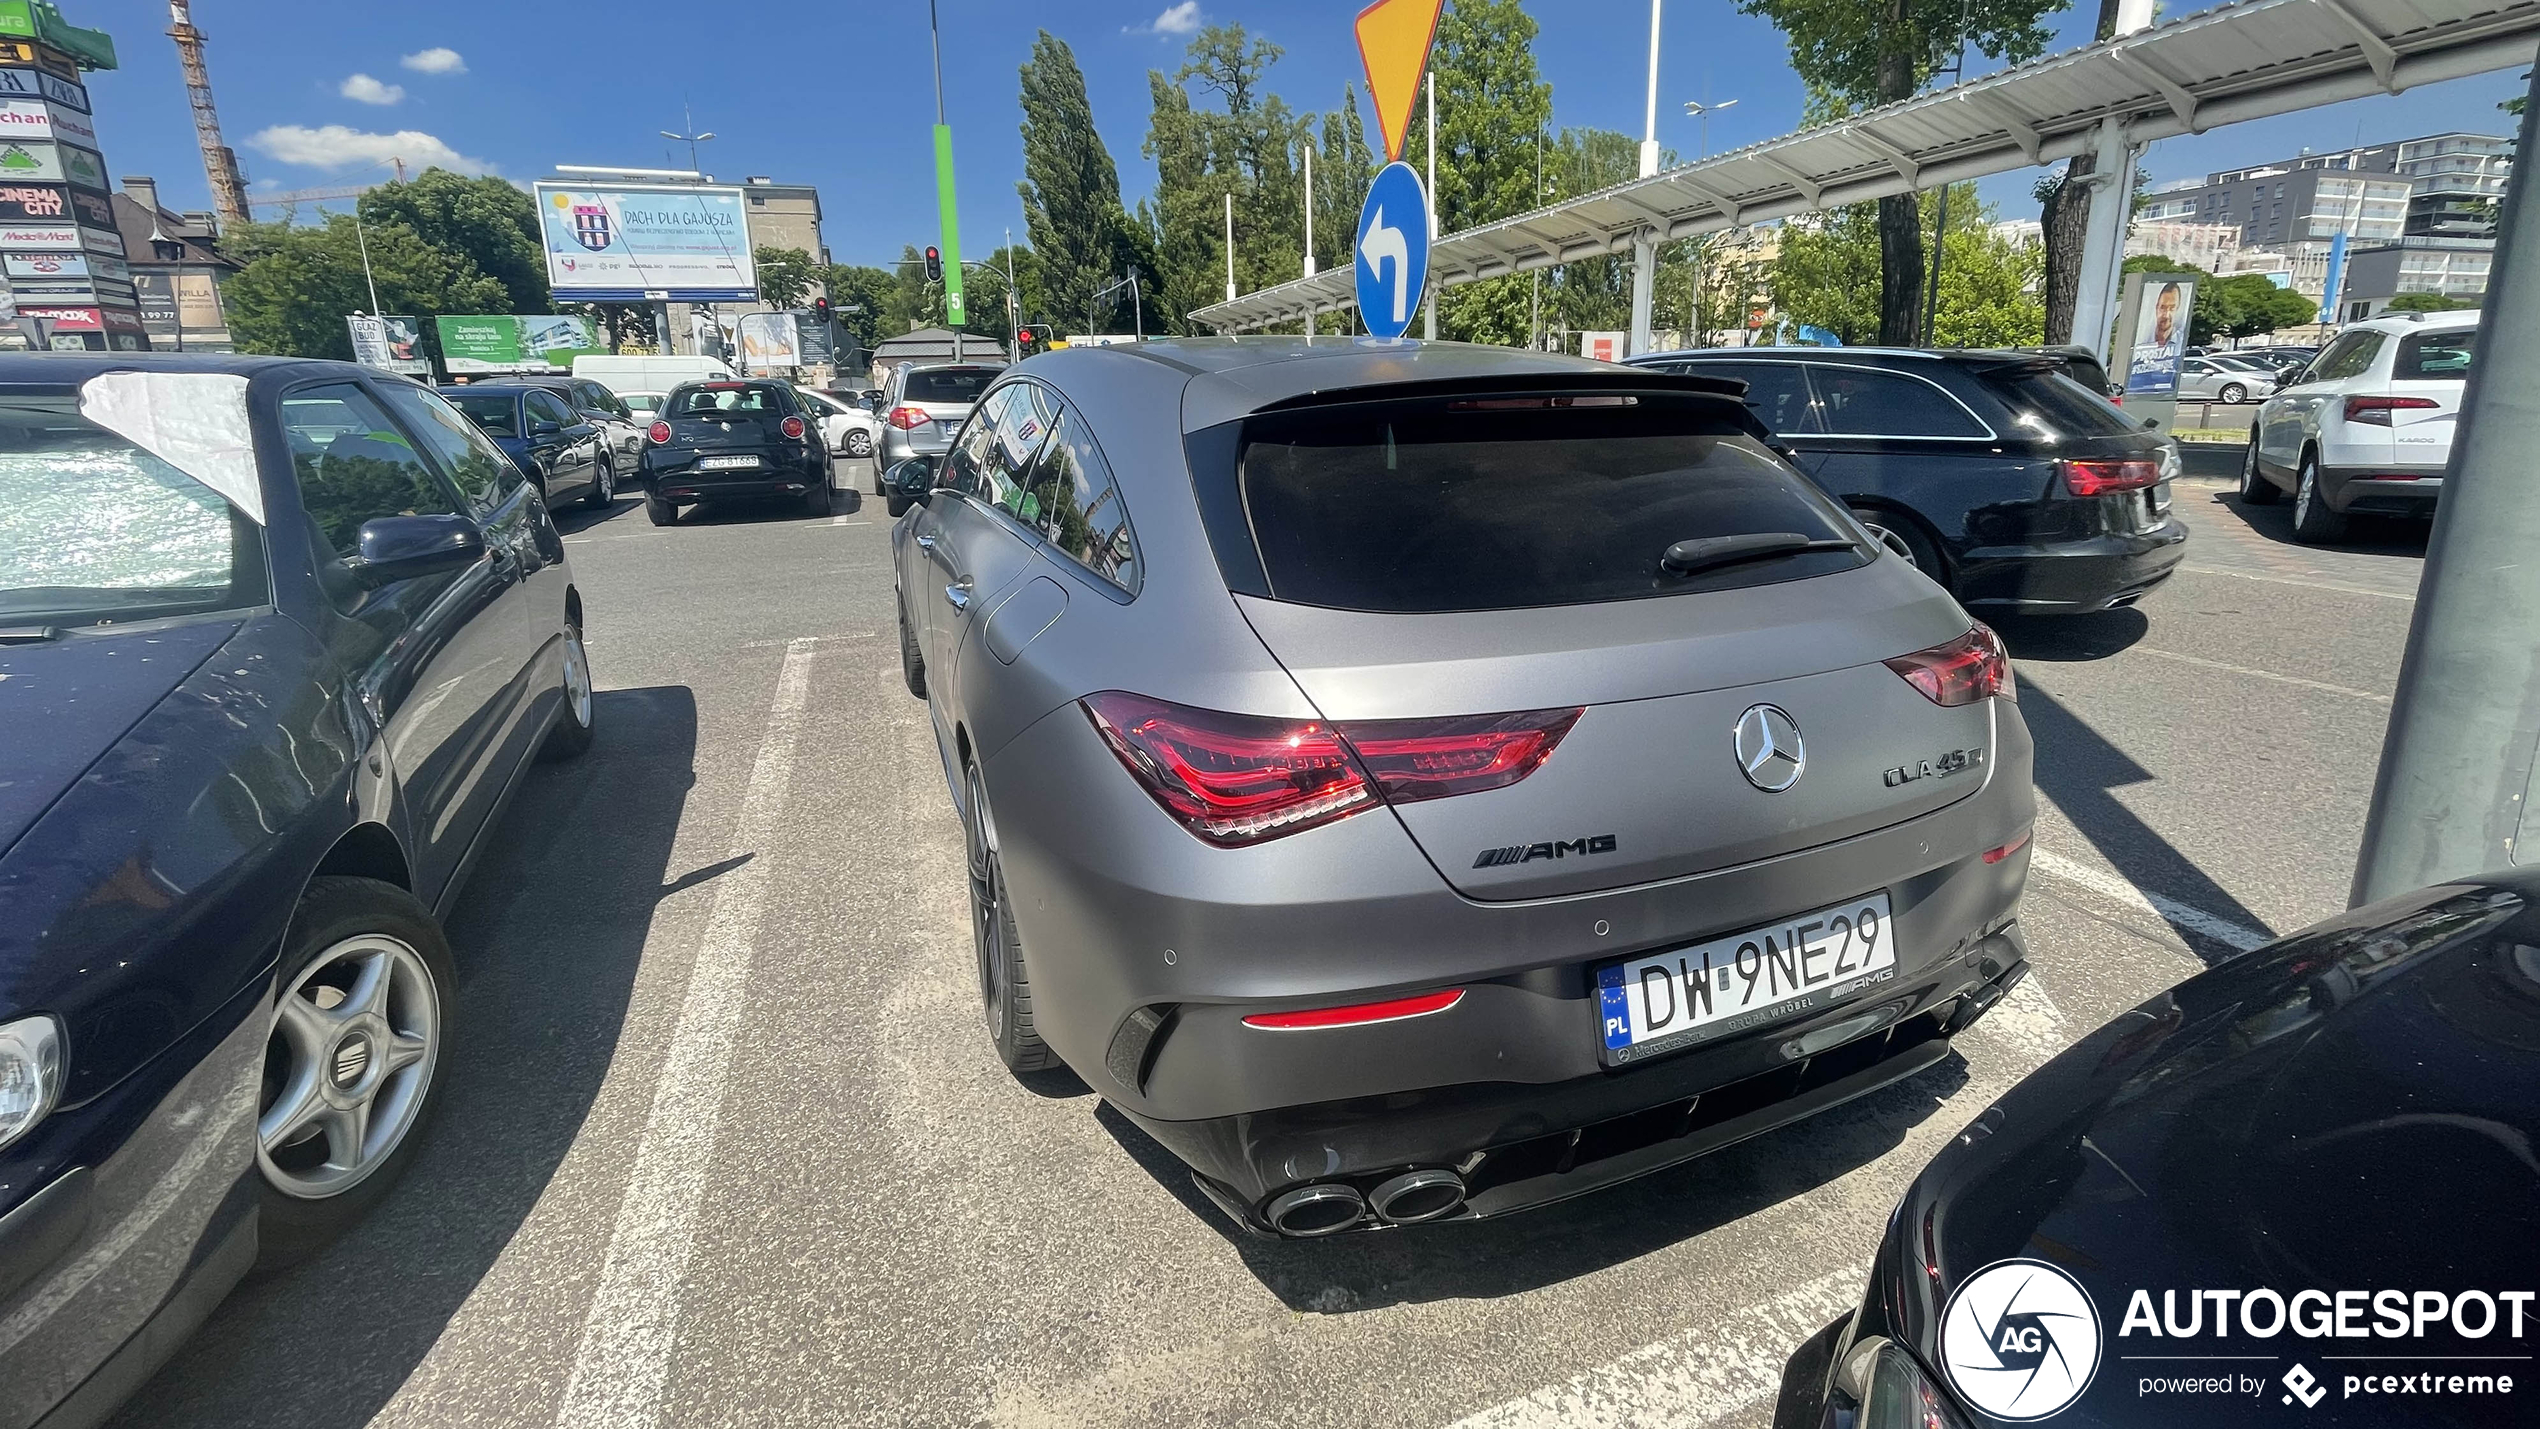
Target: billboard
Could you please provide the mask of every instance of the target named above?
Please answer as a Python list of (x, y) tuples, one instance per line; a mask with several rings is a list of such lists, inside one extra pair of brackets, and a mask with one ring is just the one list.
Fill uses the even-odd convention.
[(2198, 283), (2194, 274), (2139, 273), (2126, 274), (2118, 330), (2125, 337), (2123, 386), (2128, 396), (2175, 397)]
[(793, 314), (784, 312), (747, 313), (740, 318), (738, 336), (745, 369), (754, 372), (799, 367), (804, 363)]
[(19, 68), (0, 68), (0, 97), (48, 100), (84, 114), (90, 113), (91, 105), (87, 92), (81, 83), (40, 70)]
[(596, 340), (589, 319), (556, 315), (447, 315), (433, 318), (441, 343), (444, 366), (453, 374), (547, 371), (569, 366), (574, 355), (606, 351)]
[(74, 183), (101, 191), (108, 189), (102, 157), (88, 149), (45, 140), (0, 139), (0, 182)]
[(559, 299), (585, 301), (756, 301), (757, 293), (741, 188), (694, 185), (584, 185), (542, 182), (534, 185), (551, 288)]
[(100, 146), (89, 116), (76, 110), (44, 100), (0, 99), (0, 134), (18, 138), (50, 139), (72, 142), (94, 149)]
[(430, 363), (422, 354), (420, 321), (415, 317), (390, 315), (374, 316), (357, 314), (348, 317), (355, 358), (361, 364), (396, 372), (422, 375), (430, 373)]

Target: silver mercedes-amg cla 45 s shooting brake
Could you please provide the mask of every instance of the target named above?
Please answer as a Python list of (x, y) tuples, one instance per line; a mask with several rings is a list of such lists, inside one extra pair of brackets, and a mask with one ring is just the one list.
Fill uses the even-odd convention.
[(1017, 1071), (1063, 1063), (1194, 1169), (1206, 1194), (1250, 1229), (1296, 1236), (1509, 1211), (1615, 1183), (1792, 1121), (1928, 1068), (2027, 971), (2017, 916), (2034, 816), (2030, 744), (1998, 639), (1779, 456), (1730, 381), (1479, 346), (1259, 337), (1054, 351), (1002, 376), (942, 458), (903, 461), (887, 479), (913, 505), (893, 533), (899, 628), (909, 688), (924, 697), (965, 832), (981, 995), (994, 1046)]

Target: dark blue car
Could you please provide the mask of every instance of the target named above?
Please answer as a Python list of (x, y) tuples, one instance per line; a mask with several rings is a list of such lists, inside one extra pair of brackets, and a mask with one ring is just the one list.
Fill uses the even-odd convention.
[(260, 1256), (280, 1260), (315, 1248), (386, 1193), (415, 1150), (441, 1068), (454, 974), (439, 922), (534, 755), (576, 753), (590, 743), (592, 696), (579, 597), (542, 497), (479, 430), (424, 386), (338, 362), (96, 353), (0, 355), (0, 1428), (94, 1421), (137, 1385)]
[(438, 388), (441, 395), (473, 421), (540, 488), (551, 510), (578, 502), (602, 510), (613, 502), (616, 486), (615, 460), (607, 449), (606, 432), (588, 416), (573, 409), (550, 388), (522, 383), (478, 383)]

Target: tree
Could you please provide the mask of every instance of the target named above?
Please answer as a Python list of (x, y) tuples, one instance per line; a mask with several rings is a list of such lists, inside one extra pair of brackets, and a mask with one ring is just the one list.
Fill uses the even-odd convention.
[(860, 348), (869, 349), (891, 331), (884, 326), (898, 283), (892, 271), (874, 266), (832, 264), (823, 272), (823, 286), (834, 306), (841, 329)]
[[(1938, 56), (1955, 50), (1960, 40), (1989, 57), (2016, 63), (2041, 54), (2050, 36), (2040, 19), (2065, 6), (2066, 0), (1738, 0), (1740, 10), (1770, 19), (1788, 38), (1794, 68), (1805, 82), (1855, 108), (1909, 99), (1930, 76)], [(1919, 336), (1923, 286), (1923, 234), (1916, 194), (1879, 200), (1879, 335), (1882, 342), (1912, 345)]]
[(1144, 255), (1121, 200), (1116, 165), (1094, 126), (1084, 79), (1070, 48), (1045, 30), (1039, 33), (1031, 59), (1020, 68), (1025, 178), (1019, 185), (1037, 276), (1023, 309), (1073, 330), (1092, 331), (1091, 294), (1119, 278)]
[[(509, 297), (502, 283), (477, 271), (468, 257), (435, 248), (402, 221), (357, 225), (352, 215), (334, 214), (321, 225), (250, 224), (234, 229), (225, 248), (256, 256), (222, 285), (232, 333), (242, 352), (352, 359), (347, 315), (372, 310), (371, 285), (375, 280), (380, 311), (429, 317), (450, 313), (500, 313), (509, 309)], [(426, 352), (438, 356), (437, 330), (426, 323)], [(366, 278), (362, 254), (367, 247), (370, 277)]]
[[(2047, 342), (2061, 344), (2073, 341), (2072, 324), (2078, 297), (2081, 259), (2086, 242), (2091, 186), (2086, 182), (2096, 171), (2096, 152), (2086, 151), (2067, 160), (2063, 172), (2040, 179), (2033, 192), (2041, 204), (2041, 239)], [(2099, 0), (2093, 41), (2104, 41), (2114, 35), (2119, 0)]]
[(384, 184), (365, 191), (356, 202), (363, 222), (374, 231), (388, 224), (402, 224), (435, 250), (464, 257), (475, 271), (501, 285), (504, 296), (483, 311), (522, 314), (553, 311), (537, 210), (531, 196), (509, 182), (492, 176), (473, 178), (432, 167), (410, 182)]
[(818, 266), (810, 254), (801, 249), (758, 246), (753, 251), (760, 301), (770, 308), (784, 310), (804, 306), (820, 276)]
[(2393, 297), (2385, 306), (2385, 311), (2404, 312), (2435, 313), (2477, 308), (2479, 303), (2444, 293), (2405, 293)]
[(1315, 150), (1315, 254), (1319, 268), (1347, 267), (1355, 262), (1354, 248), (1357, 220), (1377, 167), (1357, 107), (1355, 85), (1345, 85), (1342, 107), (1321, 117), (1321, 139)]
[[(1537, 139), (1551, 120), (1551, 88), (1540, 80), (1532, 46), (1539, 27), (1515, 0), (1457, 0), (1442, 16), (1431, 58), (1438, 112), (1437, 192), (1433, 197), (1440, 232), (1456, 232), (1539, 207)], [(1519, 346), (1528, 338), (1532, 276), (1507, 275), (1440, 291), (1438, 303), (1441, 337)]]
[[(1303, 254), (1302, 149), (1311, 140), (1311, 122), (1266, 88), (1266, 73), (1284, 51), (1236, 24), (1205, 27), (1190, 43), (1184, 64), (1172, 77), (1150, 71), (1153, 112), (1144, 151), (1158, 166), (1156, 197), (1138, 214), (1152, 249), (1162, 314), (1178, 330), (1187, 330), (1189, 312), (1222, 300), (1227, 257), (1224, 230), (1227, 198), (1233, 199), (1235, 277), (1239, 291), (1287, 281), (1301, 274)], [(1194, 89), (1223, 107), (1210, 108), (1194, 102)]]
[[(2043, 308), (2036, 291), (2041, 257), (2035, 247), (2001, 238), (1992, 232), (1993, 210), (1977, 201), (1972, 183), (1951, 186), (1948, 230), (1943, 236), (1940, 300), (1930, 344), (1956, 347), (2032, 345), (2043, 339)], [(1765, 275), (1775, 308), (1788, 320), (1831, 330), (1848, 345), (1878, 340), (1880, 314), (1870, 278), (1881, 260), (1879, 218), (1872, 205), (1861, 204), (1785, 223), (1779, 255)], [(1938, 193), (1919, 194), (1917, 225), (1927, 227), (1938, 221)]]

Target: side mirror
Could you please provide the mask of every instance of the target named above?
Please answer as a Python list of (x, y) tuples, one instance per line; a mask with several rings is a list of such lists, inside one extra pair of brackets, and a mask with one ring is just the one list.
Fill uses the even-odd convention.
[(437, 514), (373, 518), (363, 524), (358, 533), (358, 554), (345, 563), (354, 579), (364, 587), (375, 588), (414, 577), (462, 569), (481, 559), (485, 552), (484, 535), (476, 523), (464, 515)]
[(2140, 425), (2146, 430), (2157, 429), (2159, 425), (2159, 417), (2146, 417)]
[(558, 434), (562, 429), (560, 424), (549, 418), (538, 418), (533, 421), (530, 431), (532, 436), (546, 436)]
[(890, 467), (884, 474), (884, 481), (891, 493), (923, 504), (934, 485), (937, 463), (934, 457), (919, 456), (906, 459)]

